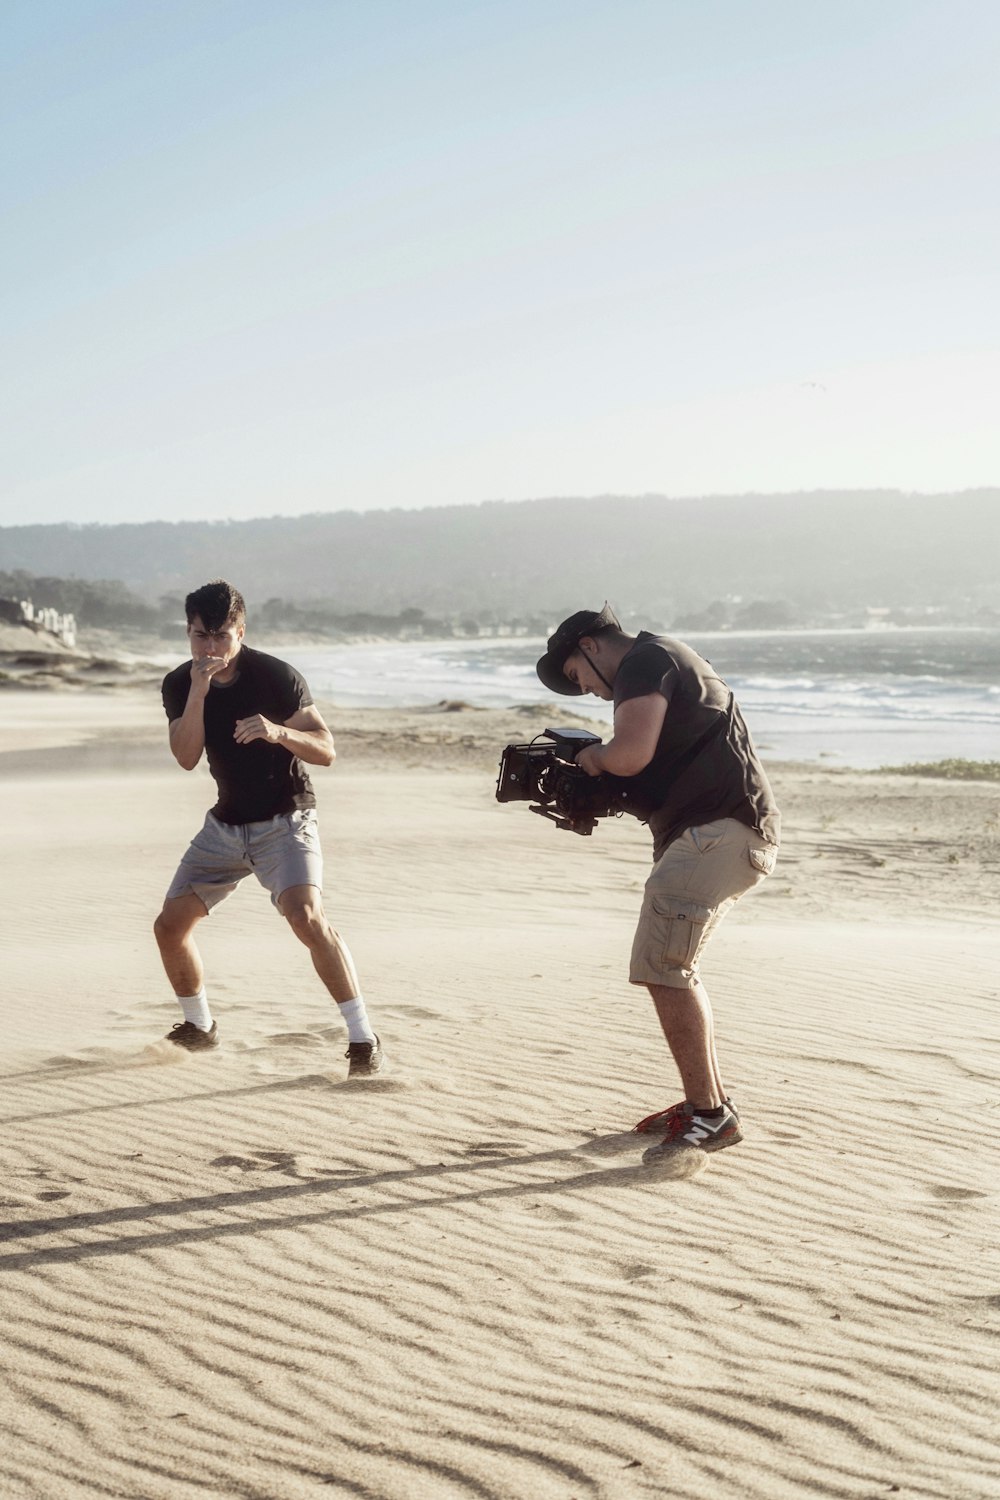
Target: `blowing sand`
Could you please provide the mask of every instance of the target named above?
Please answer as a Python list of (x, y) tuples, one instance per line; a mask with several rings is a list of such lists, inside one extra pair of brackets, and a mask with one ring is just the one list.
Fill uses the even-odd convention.
[(352, 946), (390, 1065), (381, 1079), (346, 1083), (345, 1034), (296, 940), (249, 881), (200, 932), (224, 1046), (196, 1059), (159, 1040), (176, 1018), (149, 928), (179, 854), (212, 799), (208, 773), (183, 774), (170, 759), (155, 693), (6, 693), (0, 704), (0, 803), (4, 828), (2, 1297), (5, 1356), (0, 1493), (5, 1499), (360, 1496), (372, 1500), (882, 1497), (987, 1500), (1000, 1494), (998, 1218), (1000, 787), (776, 767), (786, 837), (778, 873), (728, 918), (705, 962), (729, 1084), (743, 1113), (747, 1140), (675, 1180), (649, 1174), (632, 1123), (679, 1096), (650, 1002), (624, 978), (649, 836), (628, 820), (579, 839), (492, 798), (499, 745), (535, 732), (553, 714), (329, 712), (342, 759), (317, 779), (330, 911)]

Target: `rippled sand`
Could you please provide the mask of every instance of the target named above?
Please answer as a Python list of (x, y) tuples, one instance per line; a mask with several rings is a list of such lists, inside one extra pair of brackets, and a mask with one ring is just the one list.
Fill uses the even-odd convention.
[(342, 763), (317, 778), (330, 910), (353, 948), (390, 1065), (379, 1080), (347, 1082), (344, 1033), (300, 946), (249, 884), (202, 929), (220, 1053), (193, 1059), (159, 1040), (177, 1016), (161, 976), (149, 926), (177, 857), (210, 800), (211, 782), (171, 764), (157, 706), (133, 694), (11, 696), (0, 739), (0, 807), (4, 827), (2, 1300), (6, 1343), (0, 1493), (7, 1497), (353, 1497), (649, 1500), (909, 1496), (986, 1500), (997, 1495), (998, 1165), (1000, 935), (997, 926), (999, 789), (778, 768), (774, 778), (789, 814), (780, 871), (728, 919), (706, 961), (724, 1061), (745, 1122), (745, 1143), (666, 1177), (644, 1170), (634, 1120), (678, 1097), (651, 1006), (623, 975), (648, 849), (643, 829), (623, 822), (578, 840), (492, 798), (496, 749), (537, 729), (530, 715), (333, 713)]

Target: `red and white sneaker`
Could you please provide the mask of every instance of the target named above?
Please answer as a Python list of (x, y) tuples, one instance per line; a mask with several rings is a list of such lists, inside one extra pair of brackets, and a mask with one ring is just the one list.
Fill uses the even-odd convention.
[[(672, 1121), (677, 1117), (685, 1113), (690, 1107), (687, 1102), (683, 1100), (665, 1109), (651, 1114), (638, 1123), (634, 1128), (635, 1133), (657, 1133), (671, 1129)], [(735, 1117), (739, 1120), (739, 1112), (733, 1100), (727, 1097), (723, 1103)]]
[(690, 1104), (685, 1103), (674, 1115), (669, 1124), (664, 1140), (644, 1151), (643, 1164), (655, 1165), (684, 1150), (695, 1149), (709, 1154), (740, 1142), (743, 1136), (739, 1119), (729, 1106), (723, 1106), (723, 1113), (715, 1118), (708, 1118), (695, 1112)]

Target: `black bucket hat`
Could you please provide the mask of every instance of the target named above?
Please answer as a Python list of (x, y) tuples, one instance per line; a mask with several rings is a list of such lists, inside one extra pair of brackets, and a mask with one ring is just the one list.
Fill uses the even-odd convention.
[(583, 610), (575, 613), (560, 624), (547, 642), (547, 651), (537, 662), (536, 671), (541, 682), (552, 691), (567, 695), (581, 695), (581, 688), (569, 680), (562, 672), (568, 658), (576, 649), (582, 638), (608, 626), (613, 626), (620, 629), (620, 622), (606, 601), (601, 611)]

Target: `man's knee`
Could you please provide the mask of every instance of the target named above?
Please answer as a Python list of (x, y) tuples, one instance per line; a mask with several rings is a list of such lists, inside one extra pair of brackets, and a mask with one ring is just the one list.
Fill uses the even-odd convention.
[(161, 947), (184, 939), (193, 929), (198, 921), (207, 914), (207, 910), (197, 897), (189, 898), (184, 897), (166, 901), (154, 921), (153, 930), (157, 942)]
[(311, 947), (335, 937), (319, 900), (312, 902), (295, 903), (282, 911), (291, 928), (300, 941)]

